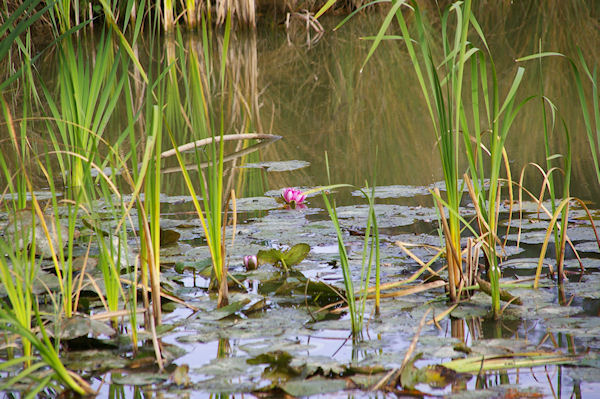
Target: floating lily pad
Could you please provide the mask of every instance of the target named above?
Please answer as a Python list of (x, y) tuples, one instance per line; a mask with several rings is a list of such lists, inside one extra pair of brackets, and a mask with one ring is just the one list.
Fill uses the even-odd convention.
[(594, 273), (583, 277), (583, 281), (577, 282), (571, 282), (567, 281), (565, 284), (565, 292), (574, 294), (575, 296), (591, 299), (600, 299), (600, 274)]
[(238, 301), (234, 302), (221, 308), (215, 310), (211, 312), (207, 315), (202, 318), (210, 320), (219, 320), (230, 316), (234, 314), (244, 308), (247, 304), (252, 301), (248, 298), (244, 298)]
[(280, 388), (284, 390), (286, 393), (295, 397), (308, 396), (329, 393), (340, 391), (346, 389), (347, 384), (345, 380), (333, 379), (329, 379), (321, 377), (314, 377), (316, 378), (295, 380), (288, 381), (280, 385)]
[(598, 243), (595, 241), (585, 241), (587, 242), (582, 242), (575, 245), (575, 249), (579, 252), (596, 253), (600, 253), (600, 249)]
[(310, 251), (310, 245), (303, 243), (299, 243), (285, 251), (276, 249), (262, 250), (258, 251), (257, 257), (259, 264), (272, 264), (276, 265), (279, 264), (287, 270), (291, 267), (301, 262), (307, 256)]
[(559, 332), (578, 337), (584, 337), (597, 338), (600, 334), (600, 317), (555, 317), (546, 321), (546, 325), (549, 330), (553, 332)]
[(199, 372), (206, 375), (223, 376), (232, 378), (246, 374), (252, 363), (248, 363), (247, 358), (233, 357), (231, 358), (219, 358), (213, 359), (210, 363), (203, 365), (201, 369), (197, 370)]
[(306, 375), (311, 376), (317, 374), (321, 375), (334, 376), (332, 375), (341, 376), (347, 369), (346, 365), (341, 364), (330, 357), (314, 355), (310, 356), (295, 356), (290, 363), (290, 366), (302, 370), (302, 375)]
[[(429, 195), (430, 193), (428, 188), (423, 186), (395, 185), (388, 186), (379, 186), (375, 187), (375, 198), (390, 198), (413, 197), (417, 195)], [(352, 192), (352, 196), (357, 196), (364, 197), (363, 193), (358, 190)], [(363, 188), (363, 190), (367, 195), (371, 195), (372, 188)]]
[(287, 161), (274, 161), (254, 163), (248, 163), (240, 167), (243, 168), (264, 168), (268, 172), (278, 172), (291, 171), (307, 167), (311, 164), (305, 161), (297, 160), (291, 160)]
[(113, 373), (111, 376), (111, 380), (113, 384), (128, 385), (141, 386), (148, 385), (159, 384), (169, 380), (169, 374), (159, 374), (155, 372), (139, 372), (141, 373), (123, 374), (117, 374)]
[(174, 230), (168, 229), (164, 229), (160, 228), (160, 247), (164, 246), (171, 245), (177, 242), (179, 239), (181, 235), (180, 233)]
[[(397, 205), (379, 204), (375, 204), (375, 213), (379, 228), (404, 226), (411, 225), (416, 220), (412, 217), (403, 215), (402, 213), (403, 207)], [(365, 227), (366, 225), (369, 213), (369, 205), (355, 205), (353, 206), (344, 206), (338, 207), (336, 211), (341, 224), (345, 227), (349, 226), (356, 226)]]
[(69, 369), (81, 371), (92, 371), (94, 372), (112, 369), (118, 369), (125, 368), (131, 361), (122, 357), (113, 351), (105, 350), (82, 350), (61, 354), (61, 358)]
[[(283, 338), (280, 336), (276, 336), (272, 337), (267, 337), (264, 339), (244, 343), (239, 346), (239, 349), (247, 353), (251, 357), (256, 357), (267, 352), (282, 351), (294, 355), (307, 352), (314, 348), (314, 345), (308, 345), (296, 339), (287, 338)], [(302, 335), (309, 335), (308, 331), (301, 331)], [(293, 323), (295, 316), (291, 314)]]
[(73, 316), (72, 318), (66, 319), (60, 321), (57, 329), (53, 328), (55, 323), (47, 327), (48, 334), (52, 336), (55, 330), (59, 331), (59, 338), (62, 339), (69, 340), (84, 336), (92, 335), (93, 336), (100, 336), (102, 335), (111, 336), (115, 334), (114, 330), (104, 322), (91, 319), (89, 317)]
[(590, 367), (566, 367), (566, 375), (575, 381), (597, 383), (600, 379), (600, 368)]
[[(236, 208), (238, 212), (246, 212), (264, 210), (275, 209), (281, 206), (273, 197), (268, 197), (254, 197), (240, 198), (236, 200)], [(231, 203), (230, 207), (233, 209), (233, 205)]]
[[(50, 258), (53, 254), (58, 252), (61, 243), (63, 248), (68, 243), (69, 231), (63, 224), (58, 223), (53, 215), (44, 215), (44, 223), (42, 224), (37, 215), (33, 215), (31, 210), (22, 210), (9, 215), (9, 221), (4, 230), (4, 234), (6, 239), (9, 244), (14, 245), (14, 250), (17, 251), (28, 247), (33, 243), (35, 237), (35, 254), (44, 258)], [(75, 231), (75, 237), (79, 237), (79, 232)], [(46, 228), (48, 232), (46, 235)]]

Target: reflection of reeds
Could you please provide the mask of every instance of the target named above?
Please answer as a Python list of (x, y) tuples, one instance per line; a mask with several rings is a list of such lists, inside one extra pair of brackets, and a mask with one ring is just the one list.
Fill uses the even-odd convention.
[[(359, 68), (366, 54), (367, 42), (364, 46), (356, 45), (356, 37), (375, 33), (381, 19), (378, 10), (354, 18), (336, 33), (326, 35), (319, 45), (309, 50), (288, 45), (283, 34), (272, 39), (259, 50), (259, 83), (265, 90), (262, 100), (267, 111), (263, 118), (270, 116), (268, 110), (275, 109), (274, 120), (264, 122), (272, 125), (274, 131), (283, 135), (284, 140), (266, 152), (265, 157), (272, 159), (300, 158), (314, 161), (314, 167), (283, 175), (270, 175), (270, 184), (274, 186), (326, 184), (320, 152), (329, 151), (333, 181), (360, 184), (371, 175), (373, 167), (378, 167), (378, 184), (427, 184), (441, 177), (439, 162), (434, 156), (436, 149), (431, 143), (425, 109), (406, 52), (390, 43), (382, 43), (382, 51), (375, 54), (360, 74)], [(514, 76), (516, 69), (514, 58), (537, 51), (538, 40), (535, 24), (516, 24), (518, 12), (525, 21), (536, 13), (522, 5), (507, 6), (502, 2), (488, 2), (485, 11), (477, 5), (475, 11), (485, 32), (489, 32), (488, 43), (495, 58), (501, 93), (508, 89), (505, 79)], [(545, 91), (566, 117), (572, 136), (572, 154), (583, 154), (573, 158), (573, 181), (586, 182), (591, 166), (576, 94), (570, 82), (570, 72), (565, 62), (548, 63), (544, 79)], [(543, 138), (538, 107), (526, 106), (514, 122), (514, 136), (507, 139), (507, 149), (515, 171), (530, 161), (544, 163)], [(563, 39), (554, 44), (545, 40), (544, 50), (555, 50), (580, 44), (588, 49), (591, 64), (600, 60), (598, 52), (589, 50), (599, 46), (598, 21), (589, 17), (584, 7), (576, 18), (579, 35), (568, 35), (569, 26), (564, 19), (548, 20), (544, 10), (539, 22), (548, 29), (546, 35)], [(520, 89), (523, 96), (538, 92), (537, 70), (528, 66)], [(586, 198), (597, 196), (599, 188), (585, 184), (573, 185), (573, 194)], [(537, 190), (540, 184), (539, 178), (532, 173), (526, 177), (525, 185)], [(554, 138), (552, 144), (555, 154), (565, 147), (561, 138)], [(373, 165), (373, 151), (378, 145), (380, 153), (380, 165)], [(433, 29), (438, 24), (433, 13)], [(555, 18), (565, 18), (559, 14)]]

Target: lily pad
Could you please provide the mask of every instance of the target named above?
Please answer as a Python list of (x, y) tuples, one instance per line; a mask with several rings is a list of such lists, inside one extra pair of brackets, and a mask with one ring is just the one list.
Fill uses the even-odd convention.
[[(375, 187), (375, 198), (382, 198), (380, 199), (390, 198), (413, 197), (417, 195), (430, 195), (428, 188), (423, 186), (395, 185), (391, 185), (389, 186), (379, 186)], [(358, 190), (352, 192), (352, 196), (357, 196), (364, 197), (362, 192)], [(363, 191), (370, 196), (372, 188), (363, 188)]]
[(272, 197), (265, 197), (254, 197), (240, 198), (236, 200), (236, 210), (239, 212), (246, 212), (264, 210), (275, 209), (280, 207), (280, 204)]
[(322, 377), (316, 377), (309, 379), (301, 379), (288, 381), (280, 385), (280, 388), (284, 390), (286, 393), (295, 397), (300, 397), (336, 392), (343, 390), (347, 388), (347, 384), (345, 380), (333, 379), (329, 379)]
[[(16, 251), (29, 247), (35, 240), (35, 254), (44, 258), (50, 258), (53, 254), (59, 252), (59, 240), (63, 247), (66, 246), (69, 235), (69, 230), (59, 222), (58, 227), (54, 215), (44, 215), (44, 223), (42, 224), (37, 215), (33, 215), (31, 210), (22, 210), (10, 215), (9, 216), (9, 222), (4, 230), (4, 234), (8, 242), (14, 245)], [(78, 238), (79, 232), (75, 231), (74, 236)], [(48, 234), (44, 228), (45, 224)]]
[(160, 246), (166, 246), (171, 245), (177, 242), (179, 239), (181, 235), (180, 233), (174, 230), (170, 229), (164, 229), (160, 228)]
[(202, 318), (210, 320), (219, 320), (230, 316), (234, 314), (244, 308), (247, 304), (252, 301), (248, 298), (244, 298), (244, 299), (237, 301), (218, 309), (211, 312), (207, 315)]
[(105, 323), (97, 320), (90, 319), (89, 317), (77, 316), (70, 317), (72, 318), (61, 320), (58, 324), (58, 329), (53, 328), (55, 323), (47, 327), (48, 334), (52, 336), (55, 330), (59, 331), (58, 335), (60, 339), (69, 340), (88, 335), (97, 336), (103, 335), (110, 336), (114, 335), (115, 331)]
[(247, 358), (234, 357), (232, 358), (218, 358), (214, 359), (209, 363), (201, 367), (203, 368), (196, 370), (199, 372), (206, 375), (223, 376), (227, 376), (231, 378), (244, 375), (251, 366), (251, 364), (247, 362)]
[[(31, 286), (31, 290), (33, 295), (47, 294), (49, 290), (52, 291), (58, 290), (60, 287), (60, 283), (56, 275), (51, 273), (46, 272), (39, 270), (35, 272), (35, 277)], [(6, 289), (4, 285), (0, 285), (0, 297), (8, 295)]]
[(310, 251), (310, 245), (303, 243), (299, 243), (287, 250), (283, 251), (277, 249), (263, 250), (258, 251), (257, 257), (259, 264), (272, 264), (276, 265), (279, 264), (287, 270), (290, 267), (299, 263), (304, 260)]
[(62, 353), (61, 358), (67, 367), (72, 370), (96, 372), (105, 370), (125, 368), (131, 361), (122, 357), (118, 354), (112, 351), (106, 350), (84, 350)]
[(575, 245), (575, 249), (579, 252), (596, 253), (600, 253), (600, 249), (598, 243), (595, 241), (585, 241), (587, 242), (582, 242)]
[(129, 385), (140, 386), (158, 384), (168, 381), (170, 376), (167, 374), (162, 375), (154, 372), (139, 372), (141, 373), (123, 374), (117, 374), (113, 373), (111, 376), (112, 383), (116, 384), (125, 385)]
[(291, 171), (307, 167), (311, 164), (305, 161), (297, 160), (290, 160), (288, 161), (274, 161), (254, 163), (248, 163), (240, 167), (243, 168), (261, 168), (266, 169), (267, 172), (278, 172)]
[(600, 274), (594, 273), (595, 274), (586, 275), (581, 282), (565, 282), (565, 292), (572, 293), (577, 296), (590, 299), (600, 299)]

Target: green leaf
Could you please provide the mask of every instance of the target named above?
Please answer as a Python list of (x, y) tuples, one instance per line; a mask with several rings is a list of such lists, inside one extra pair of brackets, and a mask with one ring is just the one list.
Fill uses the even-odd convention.
[(205, 317), (208, 320), (221, 320), (234, 314), (242, 309), (249, 303), (251, 299), (245, 298), (243, 300), (237, 301), (213, 311)]
[(275, 249), (268, 250), (259, 250), (257, 256), (258, 261), (259, 265), (264, 264), (275, 264), (281, 261), (284, 257), (283, 253), (279, 250)]
[(346, 380), (336, 379), (330, 379), (322, 377), (315, 377), (315, 378), (304, 380), (294, 380), (286, 382), (280, 386), (285, 392), (295, 397), (306, 396), (335, 392), (343, 390), (347, 388)]
[(165, 229), (164, 231), (161, 227), (160, 232), (160, 247), (165, 246), (176, 243), (179, 239), (181, 235), (180, 233), (174, 230)]
[(283, 254), (284, 260), (287, 266), (292, 266), (297, 264), (301, 262), (307, 256), (310, 251), (310, 246), (305, 243), (300, 243), (295, 245)]

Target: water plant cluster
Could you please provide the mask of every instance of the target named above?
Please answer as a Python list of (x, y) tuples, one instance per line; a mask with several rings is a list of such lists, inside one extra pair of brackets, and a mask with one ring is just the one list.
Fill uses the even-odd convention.
[[(177, 356), (163, 340), (165, 303), (175, 304), (196, 313), (203, 310), (174, 294), (165, 278), (165, 248), (180, 236), (162, 225), (165, 203), (162, 195), (172, 173), (179, 175), (197, 227), (208, 265), (175, 263), (177, 273), (199, 273), (209, 282), (204, 289), (214, 311), (204, 322), (217, 322), (243, 311), (245, 319), (268, 306), (265, 298), (254, 302), (234, 296), (240, 291), (251, 292), (245, 277), (230, 271), (228, 252), (236, 248), (238, 197), (262, 197), (267, 189), (262, 173), (243, 167), (237, 175), (228, 171), (260, 161), (254, 150), (281, 137), (263, 133), (241, 82), (228, 66), (235, 38), (234, 15), (254, 25), (253, 1), (232, 11), (222, 2), (161, 3), (100, 1), (89, 17), (69, 2), (43, 2), (32, 0), (4, 13), (0, 51), (4, 79), (0, 86), (0, 102), (5, 130), (0, 157), (3, 191), (0, 199), (6, 227), (0, 241), (0, 329), (1, 389), (53, 396), (67, 389), (84, 396), (96, 393), (88, 380), (65, 366), (62, 355), (73, 338), (117, 336), (128, 357), (152, 368), (178, 386), (190, 385), (185, 367), (170, 364)], [(420, 268), (402, 280), (386, 281), (381, 259), (381, 209), (377, 203), (376, 176), (357, 191), (365, 203), (357, 231), (342, 225), (345, 210), (336, 205), (336, 192), (352, 186), (328, 181), (328, 185), (305, 189), (289, 187), (277, 194), (286, 210), (302, 213), (309, 198), (319, 193), (332, 225), (343, 288), (308, 278), (296, 269), (312, 250), (303, 242), (246, 253), (240, 263), (250, 275), (270, 265), (279, 270), (277, 278), (261, 282), (263, 292), (303, 298), (307, 309), (319, 305), (312, 322), (325, 322), (325, 311), (349, 314), (351, 340), (359, 346), (368, 322), (390, 315), (381, 298), (394, 298), (437, 289), (445, 291), (430, 302), (443, 302), (446, 310), (433, 316), (424, 311), (399, 367), (388, 370), (353, 367), (308, 372), (296, 366), (285, 350), (259, 354), (246, 362), (251, 365), (269, 364), (265, 372), (295, 376), (310, 374), (315, 393), (328, 384), (343, 389), (341, 376), (383, 374), (363, 386), (392, 391), (441, 377), (446, 369), (475, 374), (484, 368), (501, 369), (518, 360), (520, 366), (573, 363), (578, 356), (523, 352), (503, 362), (484, 363), (482, 358), (457, 360), (419, 374), (414, 353), (421, 329), (427, 322), (438, 324), (478, 290), (488, 295), (491, 319), (500, 319), (508, 307), (523, 303), (511, 290), (538, 289), (549, 241), (555, 242), (555, 269), (549, 268), (559, 287), (565, 283), (565, 255), (571, 242), (567, 233), (571, 208), (578, 200), (570, 196), (571, 159), (570, 133), (557, 107), (545, 95), (542, 84), (538, 93), (519, 93), (526, 67), (541, 68), (550, 57), (567, 58), (562, 54), (541, 51), (518, 60), (521, 65), (507, 88), (502, 88), (484, 32), (473, 14), (471, 0), (457, 2), (440, 11), (441, 40), (429, 31), (430, 24), (417, 2), (392, 1), (362, 68), (385, 40), (406, 49), (423, 95), (444, 177), (444, 195), (436, 186), (430, 190), (443, 246), (422, 253), (417, 243), (395, 242)], [(546, 232), (533, 281), (518, 284), (502, 282), (502, 260), (509, 231), (502, 233), (500, 216), (508, 206), (507, 230), (512, 224), (513, 210), (525, 205), (524, 196), (547, 215)], [(546, 165), (536, 165), (543, 175), (543, 193), (534, 196), (513, 176), (505, 144), (521, 108), (534, 104), (542, 108)], [(600, 113), (597, 72), (579, 51), (577, 59), (568, 59), (580, 103), (599, 184)], [(55, 52), (59, 64), (52, 79), (39, 76), (36, 65), (47, 52)], [(40, 53), (31, 28), (44, 18), (53, 39)], [(307, 394), (306, 387), (274, 376), (282, 390), (293, 395)], [(354, 267), (348, 247), (348, 235), (360, 236), (359, 267)], [(552, 153), (550, 142), (554, 132), (561, 131), (567, 144), (562, 154)], [(175, 25), (178, 12), (199, 35), (188, 35)], [(146, 31), (154, 41), (144, 57), (139, 48)], [(580, 206), (595, 233), (594, 219), (582, 200)], [(228, 343), (219, 336), (218, 357), (228, 352)], [(213, 26), (211, 7), (216, 7), (216, 22), (223, 25), (218, 32)], [(116, 108), (124, 109), (125, 120), (116, 117)], [(464, 213), (464, 203), (470, 202), (472, 213)], [(165, 52), (156, 50), (164, 40)], [(547, 190), (551, 205), (543, 201)], [(335, 2), (324, 4), (323, 12)]]

